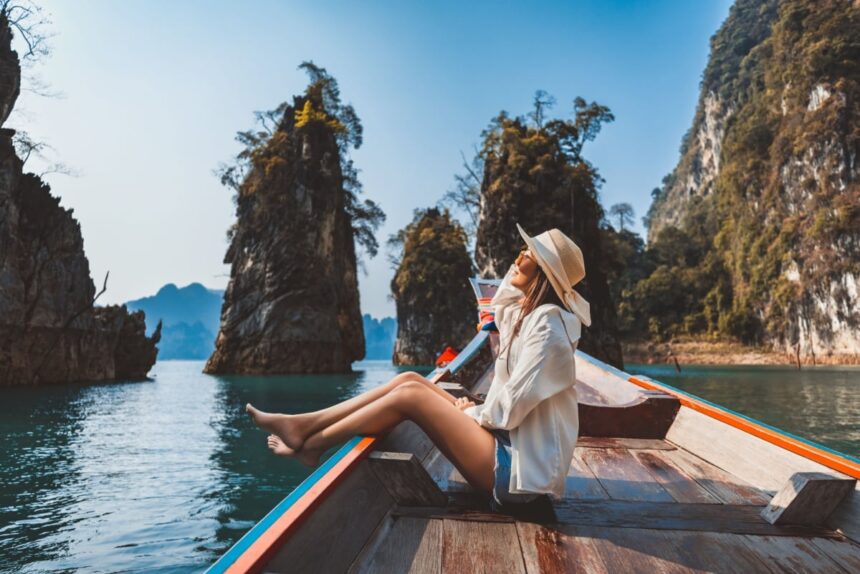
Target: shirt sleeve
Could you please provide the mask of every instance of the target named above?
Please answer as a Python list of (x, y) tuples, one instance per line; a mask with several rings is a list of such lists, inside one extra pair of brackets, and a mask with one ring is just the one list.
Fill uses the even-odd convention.
[(567, 336), (556, 312), (551, 311), (538, 318), (536, 323), (524, 337), (513, 372), (508, 380), (498, 391), (487, 397), (487, 402), (475, 407), (470, 407), (465, 411), (484, 427), (510, 430), (519, 426), (527, 415), (542, 401), (575, 384), (575, 361), (572, 343)]

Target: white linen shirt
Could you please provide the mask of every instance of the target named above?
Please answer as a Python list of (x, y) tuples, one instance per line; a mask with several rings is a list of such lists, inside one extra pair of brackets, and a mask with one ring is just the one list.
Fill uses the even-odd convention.
[[(576, 315), (553, 304), (545, 304), (538, 307), (525, 318), (510, 350), (506, 350), (511, 332), (521, 310), (519, 301), (525, 294), (509, 283), (516, 265), (511, 265), (491, 302), (500, 336), (500, 354), (495, 363), (493, 381), (483, 404), (466, 408), (463, 412), (485, 428), (506, 429), (510, 433), (512, 461), (509, 489), (510, 493), (548, 493), (560, 498), (564, 495), (566, 478), (573, 455), (579, 429), (574, 352), (581, 333), (581, 322)], [(510, 351), (510, 373), (505, 364)]]

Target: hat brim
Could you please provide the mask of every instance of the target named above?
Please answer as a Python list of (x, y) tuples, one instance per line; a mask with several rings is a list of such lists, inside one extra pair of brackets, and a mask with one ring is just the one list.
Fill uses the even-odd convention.
[[(534, 255), (537, 263), (544, 272), (560, 300), (564, 303), (567, 310), (577, 315), (586, 325), (590, 325), (590, 310), (586, 308), (579, 308), (578, 301), (582, 296), (577, 297), (572, 286), (565, 287), (563, 282), (557, 275), (556, 266), (560, 267), (561, 263), (554, 253), (526, 233), (524, 229), (517, 222), (516, 227), (529, 249)], [(557, 263), (554, 266), (551, 262)], [(584, 303), (583, 307), (588, 306)]]

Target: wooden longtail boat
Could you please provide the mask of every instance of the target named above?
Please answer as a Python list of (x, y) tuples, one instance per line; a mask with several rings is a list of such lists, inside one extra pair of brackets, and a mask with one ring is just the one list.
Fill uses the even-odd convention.
[[(488, 496), (475, 492), (416, 424), (404, 421), (383, 438), (355, 436), (312, 473), (208, 570), (212, 573), (466, 572), (860, 572), (860, 523), (859, 460), (805, 440), (649, 378), (630, 375), (577, 350), (576, 363), (581, 432), (568, 475), (565, 497), (557, 502), (544, 497), (511, 515), (491, 512)], [(485, 395), (491, 384), (498, 334), (482, 329), (451, 363), (432, 372), (429, 378), (453, 394)], [(481, 282), (481, 303), (486, 304), (494, 286)]]

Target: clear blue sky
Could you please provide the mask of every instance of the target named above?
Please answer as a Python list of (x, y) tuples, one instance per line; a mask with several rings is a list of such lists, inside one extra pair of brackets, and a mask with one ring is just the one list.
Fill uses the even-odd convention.
[[(37, 71), (62, 98), (41, 98), (25, 92), (8, 126), (23, 128), (54, 146), (54, 156), (78, 171), (78, 177), (48, 175), (54, 191), (79, 219), (96, 284), (109, 268), (111, 279), (103, 302), (120, 302), (154, 293), (162, 284), (199, 282), (219, 289), (226, 285), (230, 269), (221, 263), (227, 246), (225, 234), (234, 217), (230, 191), (221, 187), (211, 170), (237, 152), (234, 132), (251, 127), (253, 110), (270, 109), (304, 89), (307, 77), (296, 68), (306, 58), (324, 67), (338, 80), (344, 100), (353, 104), (365, 127), (364, 146), (353, 154), (367, 196), (379, 202), (389, 217), (377, 236), (381, 242), (411, 220), (413, 208), (431, 206), (450, 188), (460, 167), (460, 151), (470, 153), (490, 120), (502, 109), (516, 115), (528, 112), (535, 89), (545, 89), (559, 100), (554, 115), (568, 115), (576, 95), (609, 106), (617, 118), (584, 151), (606, 180), (601, 192), (603, 206), (629, 201), (637, 212), (637, 230), (650, 202), (650, 191), (676, 163), (681, 138), (691, 123), (711, 36), (728, 14), (729, 0), (514, 2), (361, 2), (47, 1), (41, 3), (51, 15), (54, 53)], [(360, 278), (362, 311), (378, 316), (395, 314), (388, 295), (392, 271), (382, 250)]]

